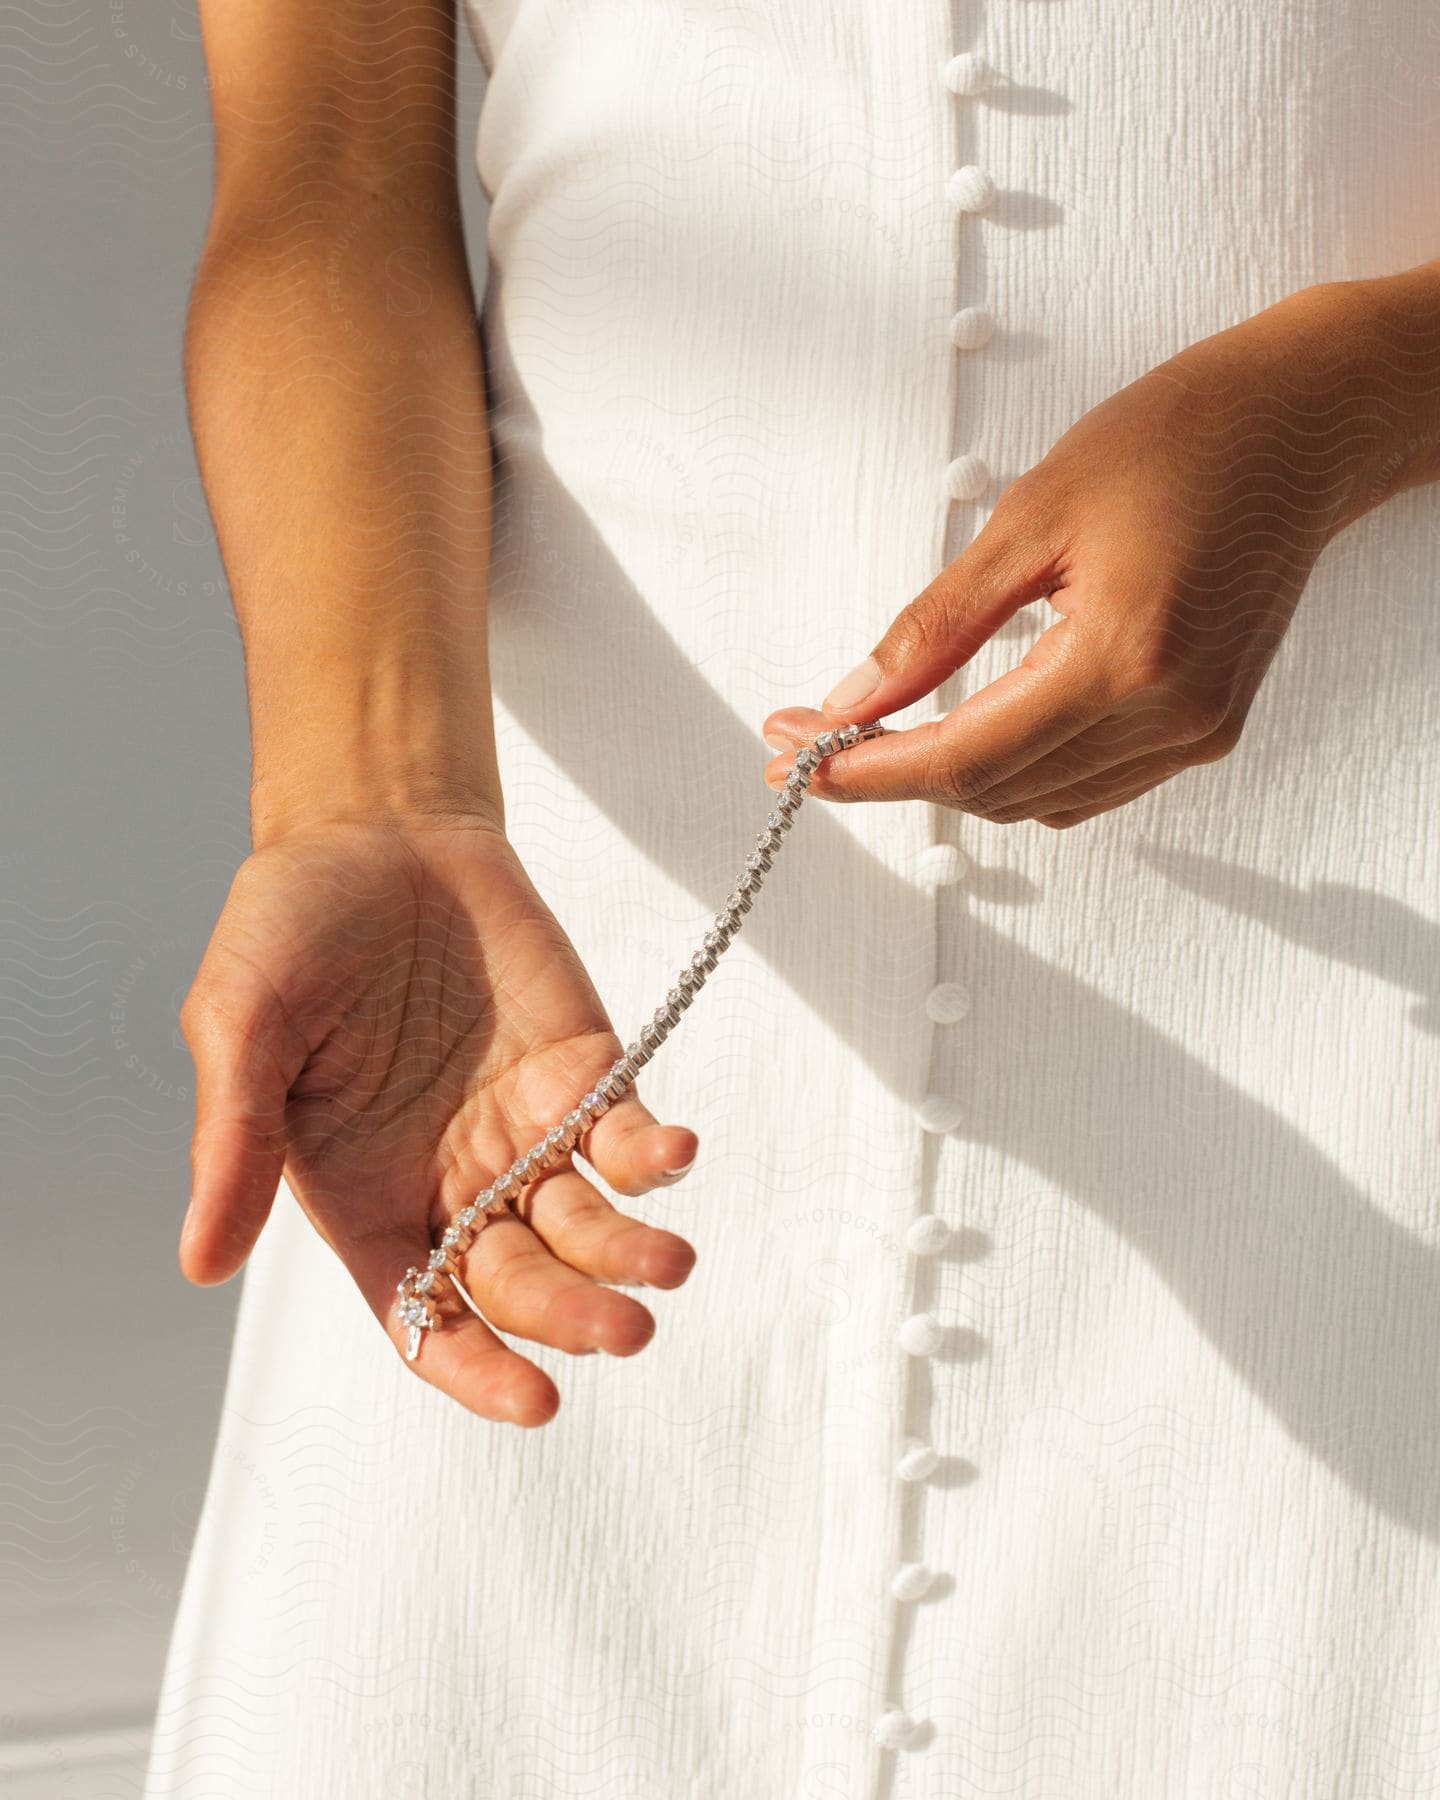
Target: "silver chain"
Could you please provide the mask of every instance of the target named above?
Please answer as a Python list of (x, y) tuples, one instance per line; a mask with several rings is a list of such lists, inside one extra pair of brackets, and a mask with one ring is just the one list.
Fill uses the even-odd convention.
[(458, 1289), (465, 1255), (489, 1220), (508, 1211), (527, 1185), (565, 1160), (586, 1130), (625, 1095), (693, 1001), (737, 932), (796, 817), (816, 768), (831, 755), (885, 732), (879, 721), (825, 731), (797, 753), (794, 766), (737, 883), (687, 967), (681, 970), (664, 1003), (607, 1072), (570, 1112), (453, 1218), (442, 1232), (425, 1269), (410, 1268), (399, 1284), (399, 1319), (407, 1328), (406, 1355), (411, 1362), (418, 1356), (424, 1334), (439, 1329), (443, 1321), (438, 1302), (442, 1282), (448, 1278)]

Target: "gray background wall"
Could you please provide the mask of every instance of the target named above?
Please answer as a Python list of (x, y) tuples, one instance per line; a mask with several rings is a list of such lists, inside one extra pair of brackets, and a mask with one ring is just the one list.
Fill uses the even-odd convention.
[[(0, 1367), (0, 1794), (32, 1800), (84, 1800), (139, 1794), (155, 1691), (215, 1439), (238, 1282), (200, 1292), (181, 1278), (174, 1253), (187, 1193), (192, 1077), (175, 1017), (235, 867), (246, 852), (248, 755), (241, 652), (189, 440), (180, 365), (184, 310), (209, 206), (211, 150), (205, 71), (194, 7), (179, 0), (23, 0), (0, 13), (0, 147), (4, 160), (0, 276), (0, 717), (5, 722), (0, 824), (0, 1118), (5, 1280)], [(483, 271), (483, 210), (469, 155), (482, 84), (471, 46), (462, 34), (461, 155), (477, 287)]]

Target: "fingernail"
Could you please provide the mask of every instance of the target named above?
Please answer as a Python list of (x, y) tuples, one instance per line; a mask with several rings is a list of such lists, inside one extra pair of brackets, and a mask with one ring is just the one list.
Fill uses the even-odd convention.
[(193, 1199), (188, 1206), (181, 1225), (179, 1236), (182, 1243), (187, 1239), (193, 1228), (195, 1209)]
[(678, 1179), (687, 1173), (694, 1165), (696, 1159), (693, 1155), (688, 1161), (677, 1167), (662, 1170), (661, 1179), (668, 1182)]
[(844, 676), (826, 696), (822, 704), (826, 709), (845, 710), (854, 707), (878, 686), (881, 678), (881, 670), (875, 658), (871, 655)]
[(767, 732), (762, 734), (764, 743), (775, 752), (783, 752), (791, 747), (785, 738), (776, 733)]

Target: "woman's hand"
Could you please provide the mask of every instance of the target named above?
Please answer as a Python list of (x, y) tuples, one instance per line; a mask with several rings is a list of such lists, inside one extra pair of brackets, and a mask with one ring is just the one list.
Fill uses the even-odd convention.
[[(977, 538), (897, 617), (871, 656), (829, 693), (820, 710), (781, 709), (762, 728), (772, 748), (791, 750), (831, 724), (886, 715), (930, 693), (1024, 604), (1043, 597), (1059, 616), (1015, 667), (941, 718), (861, 745), (818, 771), (811, 792), (834, 801), (926, 799), (1003, 823), (1027, 819), (1068, 827), (1127, 802), (1190, 766), (1214, 761), (1232, 750), (1320, 552), (1337, 532), (1396, 488), (1433, 477), (1435, 435), (1424, 438), (1415, 407), (1434, 407), (1440, 387), (1440, 285), (1433, 265), (1395, 278), (1312, 288), (1179, 354), (1087, 413), (1033, 469), (1006, 490)], [(766, 781), (778, 787), (793, 762), (788, 753), (767, 766)]]
[[(623, 1050), (572, 946), (538, 895), (498, 825), (481, 817), (311, 824), (269, 842), (241, 866), (181, 1016), (198, 1071), (192, 1205), (180, 1242), (181, 1269), (198, 1285), (225, 1280), (245, 1262), (266, 1217), (282, 1170), (310, 1219), (346, 1265), (399, 1352), (406, 1336), (395, 1315), (397, 1281), (429, 1254), (432, 1231), (561, 1119)], [(568, 1162), (524, 1191), (516, 1218), (501, 1217), (481, 1232), (466, 1259), (467, 1287), (489, 1326), (452, 1294), (444, 1327), (428, 1337), (415, 1369), (478, 1415), (528, 1425), (547, 1422), (559, 1403), (550, 1377), (496, 1336), (501, 1331), (576, 1353), (634, 1354), (650, 1340), (655, 1321), (641, 1302), (602, 1283), (681, 1284), (695, 1256), (684, 1239), (623, 1215)], [(693, 1131), (659, 1125), (632, 1091), (594, 1124), (579, 1145), (589, 1162), (620, 1194), (639, 1195), (682, 1172), (696, 1153)]]

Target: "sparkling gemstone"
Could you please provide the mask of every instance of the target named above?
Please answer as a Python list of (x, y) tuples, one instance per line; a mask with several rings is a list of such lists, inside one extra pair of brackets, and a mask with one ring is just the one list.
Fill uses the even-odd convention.
[(430, 1269), (434, 1271), (443, 1271), (446, 1267), (449, 1259), (446, 1251), (442, 1249), (436, 1249), (431, 1252), (428, 1260)]
[(434, 1284), (434, 1271), (428, 1271), (423, 1274), (417, 1274), (414, 1281), (414, 1286), (417, 1292), (424, 1294), (430, 1292)]
[(467, 1229), (473, 1226), (479, 1209), (476, 1205), (472, 1204), (461, 1210), (457, 1217), (457, 1224)]

